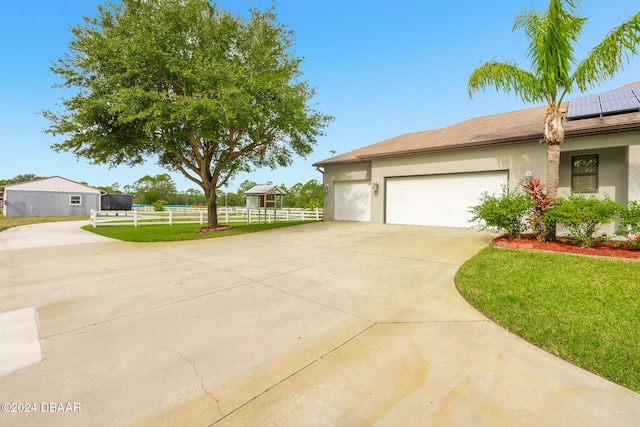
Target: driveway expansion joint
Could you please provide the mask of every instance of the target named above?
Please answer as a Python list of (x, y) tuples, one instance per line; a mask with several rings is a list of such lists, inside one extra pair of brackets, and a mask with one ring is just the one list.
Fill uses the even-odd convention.
[(284, 290), (275, 286), (260, 282), (255, 282), (255, 284), (263, 286), (294, 297), (307, 301), (311, 302), (320, 306), (325, 307), (330, 309), (347, 315), (356, 318), (375, 324), (376, 322), (372, 320), (350, 312), (345, 311), (335, 307), (315, 300), (289, 291)]
[(223, 289), (219, 289), (192, 296), (178, 300), (168, 302), (164, 304), (146, 308), (132, 313), (127, 313), (117, 317), (110, 318), (71, 329), (61, 331), (44, 336), (41, 336), (41, 339), (46, 339), (62, 335), (73, 333), (89, 333), (88, 329), (94, 327), (122, 320), (140, 315), (181, 303), (187, 302), (214, 294), (220, 293), (254, 284), (256, 282), (250, 282), (227, 287)]
[(211, 426), (215, 425), (222, 421), (229, 416), (242, 409), (254, 401), (303, 372), (339, 349), (367, 332), (376, 325), (373, 323), (355, 334), (346, 340), (337, 345), (333, 348), (325, 352), (313, 360), (272, 385), (237, 407), (222, 417), (211, 424)]

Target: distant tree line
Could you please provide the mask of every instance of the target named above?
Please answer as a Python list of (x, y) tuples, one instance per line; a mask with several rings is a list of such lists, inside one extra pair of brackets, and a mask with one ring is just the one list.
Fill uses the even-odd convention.
[[(206, 198), (202, 190), (196, 189), (189, 189), (183, 192), (178, 191), (174, 182), (169, 174), (161, 174), (154, 176), (146, 175), (130, 185), (122, 186), (117, 182), (109, 186), (95, 186), (109, 194), (132, 194), (134, 204), (143, 204), (152, 205), (159, 201), (163, 201), (170, 205), (206, 205)], [(313, 179), (305, 183), (297, 183), (288, 188), (284, 183), (277, 186), (288, 194), (282, 200), (283, 207), (294, 208), (305, 208), (310, 209), (321, 208), (323, 204), (323, 188), (321, 183)], [(246, 200), (244, 193), (258, 183), (246, 179), (235, 192), (225, 192), (217, 189), (218, 206), (246, 206)], [(0, 186), (42, 178), (33, 174), (23, 174), (10, 179), (0, 180)], [(268, 181), (264, 185), (274, 184)]]
[(0, 179), (0, 186), (3, 186), (17, 183), (30, 181), (42, 178), (34, 174), (28, 174), (24, 174), (18, 175), (11, 179)]

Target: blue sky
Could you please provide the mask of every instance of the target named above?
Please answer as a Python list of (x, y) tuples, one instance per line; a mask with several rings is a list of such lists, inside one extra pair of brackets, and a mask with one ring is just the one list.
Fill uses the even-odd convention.
[[(292, 166), (275, 170), (261, 169), (238, 177), (227, 189), (234, 192), (245, 178), (260, 183), (268, 181), (289, 186), (321, 177), (311, 163), (331, 157), (331, 149), (339, 154), (406, 133), (448, 126), (473, 117), (493, 114), (531, 107), (510, 95), (491, 92), (479, 93), (470, 100), (466, 87), (468, 77), (475, 67), (494, 58), (500, 61), (514, 61), (528, 69), (523, 32), (512, 32), (513, 17), (525, 6), (544, 10), (547, 2), (538, 0), (463, 0), (453, 1), (397, 0), (276, 0), (278, 21), (295, 31), (295, 53), (305, 58), (302, 67), (304, 77), (317, 91), (315, 108), (335, 118), (308, 158), (296, 158)], [(50, 87), (58, 80), (48, 69), (50, 62), (67, 51), (70, 39), (69, 26), (80, 23), (83, 15), (93, 16), (99, 0), (0, 0), (0, 31), (2, 65), (0, 69), (4, 98), (0, 106), (0, 179), (8, 179), (20, 174), (31, 173), (41, 176), (57, 175), (96, 186), (133, 183), (142, 176), (166, 173), (151, 160), (136, 168), (92, 165), (85, 159), (76, 159), (72, 154), (52, 152), (50, 145), (59, 140), (41, 131), (49, 125), (38, 113), (45, 109), (55, 109), (63, 92)], [(580, 8), (581, 14), (590, 18), (578, 46), (577, 57), (582, 59), (611, 29), (639, 10), (638, 0), (584, 0)], [(635, 57), (622, 73), (591, 93), (614, 89), (640, 79), (640, 57)], [(218, 6), (243, 14), (250, 7), (267, 8), (273, 3), (263, 0), (218, 0)], [(197, 186), (176, 173), (170, 173), (180, 191)]]

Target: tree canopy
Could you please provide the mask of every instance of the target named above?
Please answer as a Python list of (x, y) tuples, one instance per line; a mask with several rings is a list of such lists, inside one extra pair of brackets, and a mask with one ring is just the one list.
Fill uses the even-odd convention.
[(299, 68), (302, 59), (293, 55), (293, 32), (277, 22), (274, 10), (260, 11), (251, 9), (249, 19), (233, 15), (204, 0), (122, 0), (99, 5), (96, 17), (84, 17), (84, 24), (70, 28), (73, 36), (66, 54), (54, 62), (50, 70), (62, 78), (61, 88), (75, 89), (75, 94), (63, 100), (61, 112), (46, 111), (42, 114), (50, 120), (49, 134), (64, 136), (64, 141), (51, 146), (58, 151), (70, 151), (93, 162), (113, 166), (124, 164), (133, 166), (154, 157), (167, 169), (177, 171), (202, 188), (209, 206), (209, 225), (217, 225), (216, 204), (216, 189), (226, 185), (236, 174), (264, 166), (274, 167), (290, 165), (295, 154), (306, 158), (331, 118), (309, 106), (315, 91), (303, 78)]

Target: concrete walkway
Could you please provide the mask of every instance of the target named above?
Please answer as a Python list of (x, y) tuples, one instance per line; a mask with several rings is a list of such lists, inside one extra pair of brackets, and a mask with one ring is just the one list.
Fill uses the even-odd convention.
[(114, 240), (85, 231), (81, 227), (89, 224), (89, 221), (70, 221), (66, 222), (59, 222), (35, 224), (9, 228), (0, 233), (0, 251), (42, 247), (76, 245), (105, 242)]
[[(476, 231), (331, 222), (305, 225), (240, 236), (188, 242), (141, 244), (108, 241), (40, 247), (34, 246), (0, 251), (0, 311), (8, 318), (36, 318), (42, 359), (0, 377), (0, 402), (30, 405), (30, 413), (0, 413), (0, 425), (121, 426), (133, 425), (254, 426), (493, 426), (498, 425), (633, 426), (640, 420), (640, 396), (541, 351), (495, 325), (467, 304), (457, 293), (452, 279), (460, 265), (489, 242), (490, 236)], [(10, 235), (20, 237), (19, 228)]]

